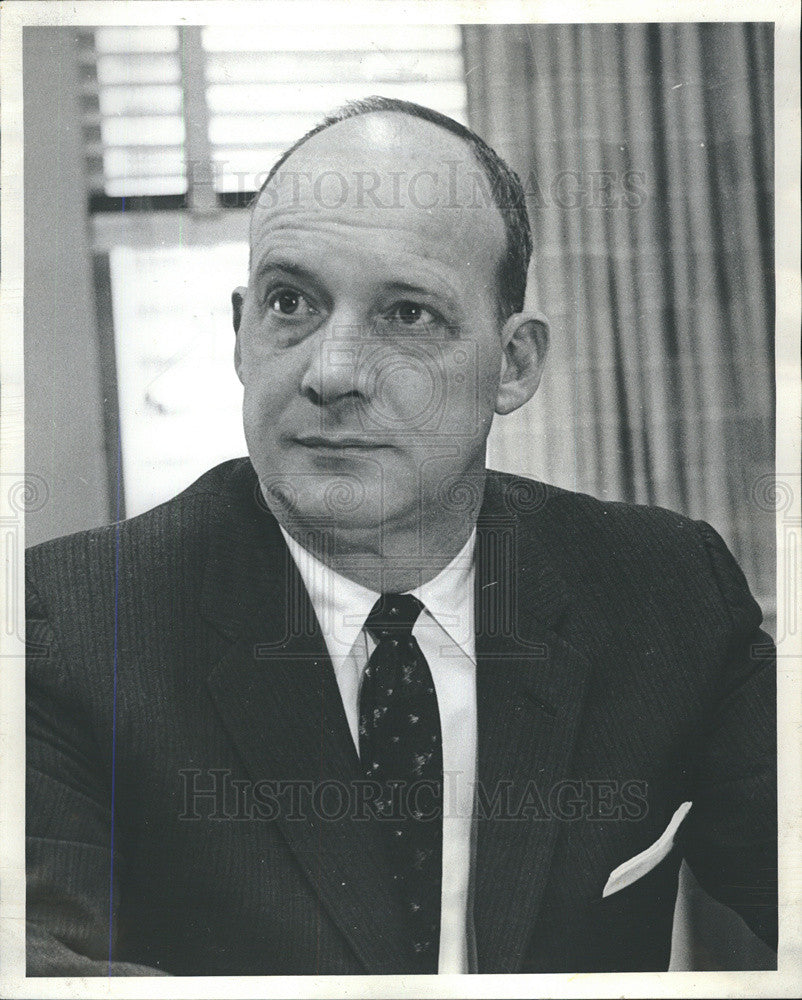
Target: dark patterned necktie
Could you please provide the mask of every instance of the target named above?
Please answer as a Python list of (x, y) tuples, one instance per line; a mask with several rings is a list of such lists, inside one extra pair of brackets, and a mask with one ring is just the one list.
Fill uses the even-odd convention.
[(381, 789), (376, 804), (376, 820), (386, 847), (390, 874), (399, 891), (408, 916), (416, 973), (436, 973), (438, 969), (442, 867), (442, 799), (443, 771), (441, 726), (436, 694), (430, 668), (411, 630), (423, 606), (413, 595), (386, 594), (379, 598), (364, 625), (377, 644), (368, 661), (360, 694), (359, 742), (362, 767), (368, 778), (379, 783)]

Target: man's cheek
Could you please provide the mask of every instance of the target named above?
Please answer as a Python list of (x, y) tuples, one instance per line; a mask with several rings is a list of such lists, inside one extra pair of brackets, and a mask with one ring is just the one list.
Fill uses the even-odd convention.
[(249, 444), (255, 446), (261, 450), (275, 438), (278, 427), (280, 413), (272, 396), (257, 391), (248, 393), (247, 389), (244, 396), (243, 415), (243, 420)]

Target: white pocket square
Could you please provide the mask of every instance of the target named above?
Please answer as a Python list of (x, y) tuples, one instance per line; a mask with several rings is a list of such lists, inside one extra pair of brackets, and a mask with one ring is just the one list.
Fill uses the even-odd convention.
[(612, 871), (602, 893), (603, 898), (622, 890), (644, 876), (666, 857), (672, 848), (677, 830), (692, 806), (692, 802), (683, 802), (676, 811), (667, 827), (658, 840), (638, 854), (624, 862)]

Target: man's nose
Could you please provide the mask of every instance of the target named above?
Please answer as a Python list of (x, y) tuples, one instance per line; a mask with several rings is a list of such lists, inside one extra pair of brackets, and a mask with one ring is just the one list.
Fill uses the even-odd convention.
[(366, 400), (366, 391), (361, 353), (366, 343), (366, 328), (355, 314), (343, 310), (331, 314), (310, 339), (308, 364), (303, 376), (301, 386), (301, 393), (318, 405), (328, 405), (343, 399)]

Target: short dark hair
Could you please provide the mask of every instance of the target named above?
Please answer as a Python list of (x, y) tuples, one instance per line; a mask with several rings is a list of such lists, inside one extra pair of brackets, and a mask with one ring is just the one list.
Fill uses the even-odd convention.
[(375, 112), (399, 112), (434, 124), (464, 140), (486, 175), (493, 200), (500, 212), (504, 223), (506, 239), (506, 249), (499, 268), (499, 296), (502, 313), (506, 317), (523, 309), (529, 261), (532, 253), (532, 237), (523, 188), (518, 176), (490, 146), (471, 130), (449, 117), (427, 107), (399, 99), (379, 96), (371, 96), (350, 102), (328, 115), (287, 149), (274, 164), (253, 200), (254, 207), (267, 186), (288, 158), (312, 137), (332, 126), (348, 119)]

